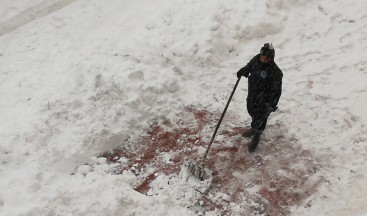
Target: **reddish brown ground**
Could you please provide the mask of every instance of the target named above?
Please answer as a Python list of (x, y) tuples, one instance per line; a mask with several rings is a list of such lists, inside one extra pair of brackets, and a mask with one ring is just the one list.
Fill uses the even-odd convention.
[[(214, 142), (207, 161), (203, 164), (213, 172), (213, 181), (207, 194), (203, 194), (204, 210), (211, 210), (220, 209), (221, 215), (238, 215), (263, 214), (269, 216), (287, 215), (289, 206), (296, 205), (311, 195), (322, 181), (322, 179), (310, 178), (316, 173), (318, 168), (310, 152), (303, 150), (296, 144), (296, 140), (288, 140), (283, 136), (284, 130), (280, 125), (269, 126), (272, 134), (267, 138), (266, 133), (255, 154), (250, 154), (246, 151), (248, 141), (240, 136), (243, 128), (231, 126), (230, 122), (238, 121), (235, 117), (226, 116), (220, 128), (217, 136), (221, 136), (224, 141)], [(162, 121), (152, 125), (148, 132), (134, 143), (134, 149), (123, 146), (107, 157), (109, 162), (118, 161), (122, 157), (128, 159), (128, 163), (120, 167), (116, 173), (121, 173), (125, 170), (131, 170), (138, 176), (142, 176), (142, 181), (137, 183), (135, 189), (141, 193), (145, 194), (149, 191), (151, 182), (155, 180), (157, 173), (178, 174), (185, 159), (190, 158), (196, 161), (200, 156), (196, 147), (206, 147), (221, 114), (215, 115), (206, 111), (191, 108), (184, 111), (179, 122)], [(214, 202), (209, 198), (209, 194), (215, 194), (219, 192), (229, 194), (229, 201)], [(174, 155), (168, 164), (159, 156), (166, 151)], [(260, 185), (260, 190), (255, 194), (247, 191), (255, 185)], [(243, 207), (240, 212), (234, 213), (230, 203)], [(212, 126), (205, 131), (212, 130), (202, 138), (204, 127)], [(148, 173), (147, 170), (155, 170)]]

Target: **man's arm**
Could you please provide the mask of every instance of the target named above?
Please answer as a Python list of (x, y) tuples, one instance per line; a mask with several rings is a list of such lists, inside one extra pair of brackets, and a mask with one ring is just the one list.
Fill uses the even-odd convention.
[(271, 80), (269, 87), (269, 93), (268, 104), (275, 110), (279, 101), (282, 91), (282, 80), (283, 74), (281, 70), (276, 66), (274, 76)]
[(259, 56), (260, 55), (257, 55), (253, 57), (250, 61), (250, 62), (247, 63), (247, 65), (240, 69), (237, 73), (237, 77), (239, 78), (241, 76), (245, 76), (247, 78), (252, 71), (253, 71), (253, 67), (254, 63), (258, 60)]

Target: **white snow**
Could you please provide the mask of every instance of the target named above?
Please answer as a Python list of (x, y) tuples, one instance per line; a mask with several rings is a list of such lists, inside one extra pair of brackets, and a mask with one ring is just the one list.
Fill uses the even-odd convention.
[[(318, 162), (317, 176), (325, 180), (311, 196), (290, 209), (290, 215), (331, 215), (335, 216), (354, 215), (367, 215), (367, 145), (367, 115), (364, 109), (367, 105), (367, 2), (363, 0), (342, 1), (338, 0), (311, 1), (301, 0), (248, 0), (208, 1), (186, 0), (177, 1), (119, 0), (102, 1), (92, 0), (17, 1), (0, 1), (0, 215), (218, 215), (220, 210), (205, 211), (193, 208), (194, 204), (205, 205), (194, 189), (196, 185), (176, 176), (157, 175), (148, 197), (134, 190), (137, 178), (130, 170), (118, 175), (113, 174), (114, 168), (127, 161), (122, 158), (113, 165), (98, 155), (122, 144), (125, 139), (133, 140), (140, 136), (152, 121), (164, 117), (174, 122), (179, 121), (177, 115), (184, 106), (195, 106), (221, 114), (236, 79), (235, 75), (259, 50), (263, 43), (272, 42), (276, 50), (276, 62), (283, 71), (283, 91), (278, 110), (270, 118), (263, 142), (270, 143), (275, 134), (282, 133), (296, 143), (295, 148), (307, 149)], [(237, 127), (242, 127), (250, 123), (245, 107), (247, 80), (243, 79), (228, 110), (228, 115), (237, 115), (238, 122), (230, 122)], [(213, 199), (228, 202), (229, 194), (218, 193), (211, 195)], [(234, 175), (246, 182), (257, 170), (244, 174), (239, 172)], [(199, 135), (210, 139), (212, 128), (208, 125)], [(248, 193), (257, 194), (260, 188), (256, 185), (249, 185)], [(241, 215), (242, 206), (230, 204), (234, 213)], [(284, 170), (278, 169), (280, 175), (293, 176)], [(162, 155), (168, 161), (172, 155)], [(303, 164), (292, 164), (301, 169)], [(225, 140), (220, 134), (217, 140)], [(313, 184), (312, 179), (305, 183)]]

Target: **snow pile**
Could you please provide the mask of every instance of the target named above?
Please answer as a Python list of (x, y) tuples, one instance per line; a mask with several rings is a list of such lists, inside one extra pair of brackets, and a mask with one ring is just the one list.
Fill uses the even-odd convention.
[[(73, 0), (23, 2), (19, 1), (1, 1), (0, 20), (0, 141), (0, 215), (7, 215), (213, 215), (220, 214), (220, 208), (205, 212), (200, 194), (194, 189), (195, 183), (184, 181), (176, 176), (157, 174), (148, 197), (133, 190), (137, 178), (130, 170), (115, 176), (114, 171), (123, 161), (110, 164), (98, 155), (129, 141), (135, 140), (158, 119), (166, 118), (175, 123), (183, 107), (192, 106), (201, 107), (216, 113), (221, 112), (235, 81), (235, 72), (253, 56), (264, 42), (272, 41), (276, 49), (276, 60), (284, 74), (284, 89), (279, 111), (273, 114), (259, 150), (265, 161), (284, 149), (303, 149), (318, 162), (316, 176), (325, 180), (312, 195), (290, 209), (290, 215), (363, 215), (367, 214), (366, 201), (366, 134), (367, 116), (363, 108), (367, 105), (366, 86), (367, 61), (364, 54), (367, 47), (367, 17), (361, 8), (367, 8), (364, 0), (349, 2), (327, 0), (322, 2), (297, 0), (249, 1), (182, 1), (174, 2), (163, 0), (119, 1)], [(242, 80), (227, 115), (237, 117), (230, 123), (242, 127), (249, 123), (245, 107), (246, 81)], [(265, 211), (261, 203), (251, 203), (244, 206), (233, 205), (232, 210), (240, 215), (243, 209)], [(228, 202), (230, 194), (219, 192), (208, 196), (212, 203)], [(247, 193), (257, 195), (261, 189), (254, 184), (245, 189)], [(256, 168), (249, 173), (250, 178), (236, 172), (237, 179), (253, 178), (257, 172)], [(294, 152), (287, 152), (283, 157), (291, 159)], [(275, 139), (280, 143), (276, 146), (271, 146)], [(225, 137), (218, 136), (218, 140), (223, 141)]]

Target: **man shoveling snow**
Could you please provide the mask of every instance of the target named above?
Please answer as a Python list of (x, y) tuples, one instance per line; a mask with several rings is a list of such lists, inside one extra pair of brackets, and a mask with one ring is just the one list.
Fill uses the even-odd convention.
[(243, 134), (244, 137), (253, 137), (248, 148), (249, 152), (254, 152), (259, 143), (261, 135), (266, 126), (267, 120), (271, 112), (273, 112), (278, 108), (277, 106), (282, 90), (282, 81), (283, 73), (274, 61), (275, 51), (271, 43), (266, 43), (261, 49), (259, 54), (253, 57), (248, 64), (237, 72), (237, 77), (245, 76), (248, 80), (247, 110), (252, 119), (251, 128), (245, 130)]

